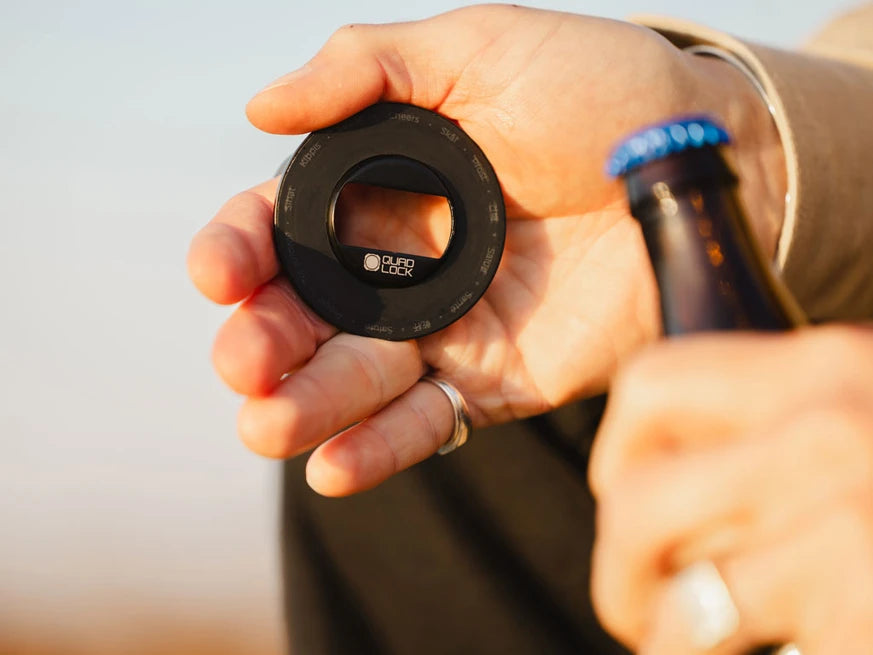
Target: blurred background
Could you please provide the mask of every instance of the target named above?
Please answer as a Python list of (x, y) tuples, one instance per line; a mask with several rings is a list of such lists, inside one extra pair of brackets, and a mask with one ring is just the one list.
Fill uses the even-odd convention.
[[(220, 385), (208, 361), (212, 336), (230, 309), (212, 306), (198, 295), (185, 276), (185, 256), (189, 239), (229, 196), (267, 177), (300, 139), (263, 135), (248, 125), (242, 112), (247, 99), (266, 83), (304, 63), (336, 28), (346, 22), (385, 22), (418, 18), (466, 4), (441, 0), (345, 2), (294, 0), (196, 3), (184, 0), (4, 2), (0, 8), (0, 312), (0, 655), (67, 654), (275, 654), (283, 652), (277, 512), (278, 465), (250, 455), (235, 439), (235, 413), (240, 401)], [(557, 0), (533, 5), (619, 18), (639, 11), (685, 17), (748, 38), (786, 47), (798, 45), (828, 16), (854, 3), (841, 0), (740, 0), (718, 3), (689, 0)]]

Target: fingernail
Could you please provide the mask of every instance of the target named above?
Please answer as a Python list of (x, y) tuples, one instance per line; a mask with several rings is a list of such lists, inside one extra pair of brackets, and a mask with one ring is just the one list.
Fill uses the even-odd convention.
[(294, 83), (306, 75), (311, 71), (311, 65), (308, 63), (296, 70), (286, 74), (269, 84), (254, 95), (258, 95), (275, 88), (288, 85)]

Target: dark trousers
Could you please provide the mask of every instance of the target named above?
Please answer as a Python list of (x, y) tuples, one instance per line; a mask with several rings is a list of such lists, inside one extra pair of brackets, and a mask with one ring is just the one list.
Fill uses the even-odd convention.
[(289, 641), (293, 655), (351, 654), (418, 655), (455, 653), (512, 655), (590, 653), (607, 655), (627, 653), (599, 628), (591, 607), (589, 585), (594, 506), (586, 481), (587, 455), (605, 400), (597, 397), (539, 417), (475, 432), (470, 443), (446, 457), (433, 457), (372, 490), (343, 500), (319, 497), (305, 485), (303, 457), (286, 463), (283, 506), (283, 552)]

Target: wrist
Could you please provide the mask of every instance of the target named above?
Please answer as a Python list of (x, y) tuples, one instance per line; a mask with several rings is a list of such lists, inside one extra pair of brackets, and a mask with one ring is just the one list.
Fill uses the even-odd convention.
[(770, 260), (774, 259), (785, 216), (787, 177), (784, 149), (772, 115), (768, 100), (750, 73), (743, 70), (736, 64), (711, 56), (688, 53), (703, 89), (701, 100), (712, 108), (711, 112), (723, 121), (732, 138), (733, 145), (729, 150), (729, 157), (740, 179), (739, 194), (750, 223), (750, 228), (757, 239), (762, 251)]

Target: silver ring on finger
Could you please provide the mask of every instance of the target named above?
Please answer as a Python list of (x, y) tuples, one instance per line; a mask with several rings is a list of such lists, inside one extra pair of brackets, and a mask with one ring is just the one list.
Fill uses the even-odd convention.
[(462, 395), (454, 386), (443, 380), (430, 376), (426, 376), (420, 379), (436, 386), (447, 396), (453, 409), (454, 422), (450, 438), (436, 452), (441, 455), (447, 454), (466, 443), (472, 430), (472, 423), (467, 405)]
[(713, 649), (735, 634), (739, 626), (739, 613), (727, 585), (712, 561), (702, 560), (690, 565), (683, 569), (675, 576), (674, 580), (690, 631), (690, 642), (696, 650), (706, 651)]
[[(708, 560), (701, 560), (681, 570), (674, 579), (691, 628), (691, 642), (694, 647), (702, 651), (710, 650), (718, 646), (737, 632), (739, 625), (739, 612), (726, 584), (714, 563)], [(775, 655), (803, 655), (796, 645), (789, 643), (774, 651), (768, 651)]]

